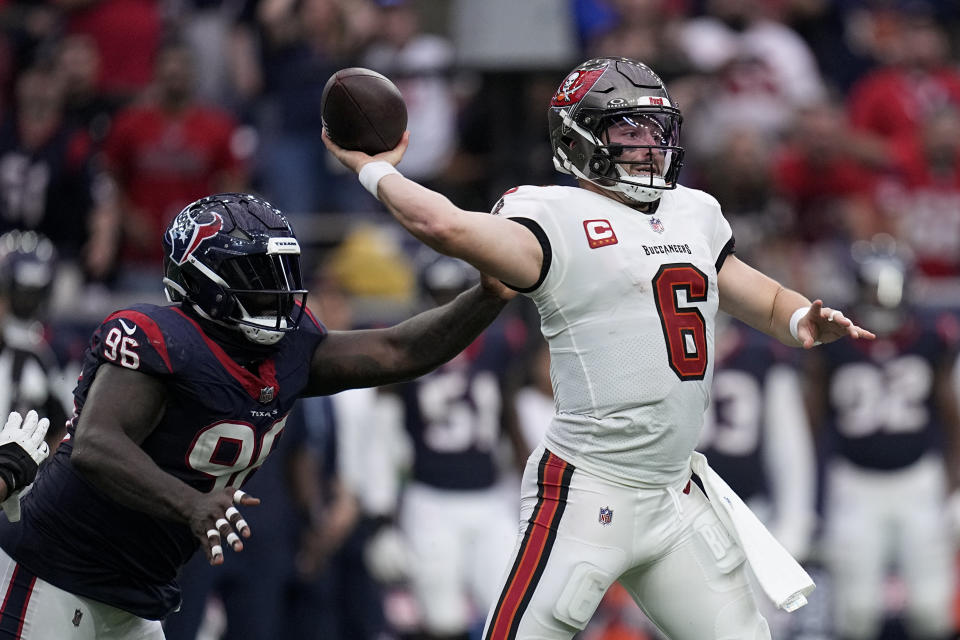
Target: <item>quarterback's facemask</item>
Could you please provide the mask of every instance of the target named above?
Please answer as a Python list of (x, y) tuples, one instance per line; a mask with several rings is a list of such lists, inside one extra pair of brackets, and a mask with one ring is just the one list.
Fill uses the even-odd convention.
[(678, 144), (682, 116), (659, 77), (647, 66), (627, 58), (599, 58), (583, 63), (569, 74), (552, 99), (548, 116), (554, 164), (559, 171), (570, 174), (639, 203), (651, 202), (659, 199), (663, 191), (676, 188), (684, 151)]
[(307, 292), (302, 285), (299, 261), (300, 247), (286, 218), (266, 201), (249, 194), (220, 194), (199, 200), (187, 206), (171, 223), (164, 235), (165, 271), (164, 282), (168, 298), (174, 302), (188, 302), (200, 316), (219, 325), (238, 330), (248, 341), (261, 345), (276, 344), (285, 333), (296, 329), (302, 316)]

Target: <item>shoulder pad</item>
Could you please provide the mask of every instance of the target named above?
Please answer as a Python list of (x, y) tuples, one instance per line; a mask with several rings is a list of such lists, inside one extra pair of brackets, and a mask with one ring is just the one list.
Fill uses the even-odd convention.
[(93, 335), (90, 347), (95, 356), (102, 361), (151, 374), (168, 374), (174, 371), (168, 347), (170, 329), (164, 326), (170, 321), (161, 317), (162, 308), (143, 305), (118, 311), (107, 317)]

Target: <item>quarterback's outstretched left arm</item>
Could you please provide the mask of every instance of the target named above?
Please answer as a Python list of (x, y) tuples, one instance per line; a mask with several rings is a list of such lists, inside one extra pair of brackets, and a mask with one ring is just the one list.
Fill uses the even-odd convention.
[[(839, 310), (824, 307), (821, 299), (812, 302), (797, 292), (789, 289), (731, 255), (724, 262), (718, 275), (718, 283), (720, 295), (720, 309), (789, 346), (801, 346), (807, 350), (820, 343), (832, 342), (843, 337), (874, 339), (874, 334), (856, 325)], [(796, 322), (796, 337), (791, 328), (792, 320)], [(801, 308), (807, 310), (802, 315), (798, 313)]]

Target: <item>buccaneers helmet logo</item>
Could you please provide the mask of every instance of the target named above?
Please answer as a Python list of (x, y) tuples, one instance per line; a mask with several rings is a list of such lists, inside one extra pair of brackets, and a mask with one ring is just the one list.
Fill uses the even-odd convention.
[(573, 71), (563, 82), (551, 101), (551, 106), (565, 106), (579, 102), (588, 92), (604, 72), (605, 68), (584, 70), (580, 69)]
[(223, 225), (223, 220), (219, 214), (208, 211), (201, 211), (196, 213), (182, 214), (167, 231), (167, 237), (170, 247), (170, 257), (176, 264), (181, 265), (194, 253), (205, 240), (216, 235), (221, 229)]

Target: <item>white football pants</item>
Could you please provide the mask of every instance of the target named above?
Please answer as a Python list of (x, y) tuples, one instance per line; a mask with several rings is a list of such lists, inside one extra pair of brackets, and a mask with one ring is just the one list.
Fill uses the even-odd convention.
[(641, 489), (619, 485), (578, 470), (540, 446), (529, 458), (522, 482), (520, 533), (498, 600), (489, 613), (484, 634), (485, 640), (526, 639), (567, 639), (586, 626), (607, 588), (616, 580), (624, 586), (652, 622), (672, 640), (770, 640), (769, 629), (756, 604), (748, 580), (743, 553), (726, 532), (699, 488), (685, 479), (677, 486)]

